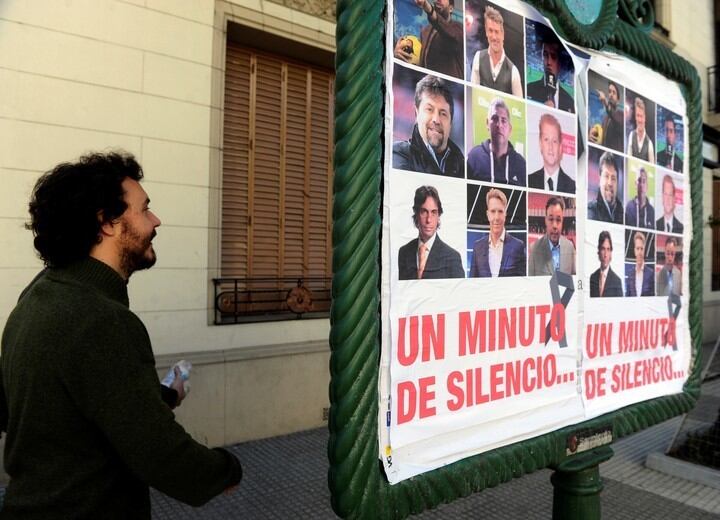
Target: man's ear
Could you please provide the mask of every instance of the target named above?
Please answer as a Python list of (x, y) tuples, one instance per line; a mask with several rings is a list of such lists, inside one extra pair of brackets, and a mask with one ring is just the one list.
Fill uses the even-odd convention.
[(103, 216), (102, 212), (98, 212), (97, 216), (101, 224), (100, 231), (101, 237), (110, 237), (116, 235), (119, 231), (120, 219), (110, 220), (105, 220)]

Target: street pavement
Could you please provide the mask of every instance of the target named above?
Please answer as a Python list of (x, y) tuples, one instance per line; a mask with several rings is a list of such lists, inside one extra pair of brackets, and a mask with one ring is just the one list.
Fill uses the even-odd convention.
[[(186, 506), (156, 491), (152, 492), (153, 518), (158, 520), (205, 519), (327, 519), (336, 518), (330, 506), (330, 498), (327, 482), (327, 430), (322, 428), (284, 436), (243, 443), (229, 447), (243, 462), (244, 478), (238, 489), (230, 495), (221, 495), (199, 509)], [(601, 493), (602, 519), (655, 520), (664, 519), (701, 520), (720, 519), (720, 489), (701, 485), (645, 468), (644, 461), (650, 452), (665, 452), (683, 418), (678, 417), (617, 441), (612, 445), (615, 455), (600, 467), (605, 489)], [(550, 482), (551, 470), (542, 470), (412, 517), (422, 519), (551, 519), (553, 488)], [(703, 386), (703, 394), (720, 396), (720, 378)]]

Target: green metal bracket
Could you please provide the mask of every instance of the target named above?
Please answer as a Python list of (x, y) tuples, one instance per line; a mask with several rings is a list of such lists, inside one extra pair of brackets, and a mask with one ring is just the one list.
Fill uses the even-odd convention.
[[(572, 0), (534, 0), (530, 2), (549, 18), (565, 39), (584, 47), (613, 50), (653, 69), (681, 85), (688, 106), (691, 194), (694, 234), (689, 255), (690, 289), (689, 319), (693, 353), (691, 372), (683, 393), (642, 402), (583, 423), (472, 457), (391, 486), (386, 482), (378, 456), (378, 394), (380, 278), (380, 253), (384, 83), (383, 78), (385, 1), (375, 0), (338, 0), (337, 7), (336, 100), (332, 305), (331, 310), (330, 410), (328, 455), (330, 463), (328, 478), (334, 511), (342, 518), (403, 518), (545, 467), (557, 467), (555, 480), (561, 483), (580, 455), (566, 456), (566, 439), (580, 428), (601, 428), (609, 424), (616, 439), (659, 423), (692, 409), (700, 393), (700, 348), (702, 333), (702, 112), (700, 80), (693, 66), (648, 36), (654, 20), (650, 0), (602, 0), (593, 23), (584, 24), (592, 15), (575, 17)], [(587, 470), (575, 471), (575, 477), (593, 483), (597, 461)]]

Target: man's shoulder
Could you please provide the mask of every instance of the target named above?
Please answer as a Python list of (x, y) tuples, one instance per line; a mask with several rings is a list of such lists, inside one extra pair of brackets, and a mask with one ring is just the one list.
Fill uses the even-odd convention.
[(117, 308), (129, 312), (128, 308), (99, 291), (93, 287), (73, 278), (59, 275), (57, 271), (51, 269), (47, 269), (33, 280), (23, 292), (18, 303), (26, 303), (35, 307), (56, 308), (74, 312), (82, 312), (81, 316), (86, 316), (85, 312), (90, 310), (89, 315), (94, 315), (112, 310)]
[(411, 170), (415, 169), (413, 156), (417, 155), (417, 151), (413, 149), (413, 144), (409, 141), (397, 141), (393, 143), (392, 152), (392, 164), (393, 168), (407, 170)]
[(569, 111), (574, 112), (574, 100), (572, 96), (564, 89), (559, 85), (559, 107), (561, 110), (565, 110)]
[(441, 253), (454, 252), (456, 251), (450, 246), (443, 241), (441, 239), (439, 235), (436, 235), (434, 244), (433, 245), (433, 249), (437, 248), (438, 253), (443, 252)]
[(463, 152), (460, 148), (455, 142), (450, 139), (448, 141), (448, 147), (450, 151), (451, 154), (462, 159), (464, 158)]
[(485, 235), (480, 237), (480, 238), (476, 240), (473, 246), (473, 250), (477, 252), (481, 252), (489, 250), (488, 249), (489, 239), (489, 235)]
[(545, 86), (542, 80), (537, 80), (527, 84), (527, 88), (528, 96), (535, 98), (541, 98), (545, 91)]
[(549, 254), (548, 240), (546, 235), (544, 235), (534, 243), (532, 247), (532, 253), (535, 255), (539, 255), (547, 253)]
[(512, 145), (513, 144), (508, 143), (508, 156), (512, 159), (510, 160), (522, 161), (523, 164), (525, 164), (525, 159), (522, 154), (519, 153)]
[(596, 199), (588, 202), (588, 218), (595, 220), (607, 220), (607, 217), (602, 214), (607, 212), (607, 211), (603, 203), (602, 203)]
[(482, 59), (488, 56), (489, 51), (488, 48), (487, 48), (479, 50), (475, 54), (475, 58), (480, 59)]
[(540, 169), (532, 173), (528, 177), (528, 186), (532, 188), (536, 188), (540, 189), (544, 187), (544, 172), (542, 167)]
[(508, 233), (506, 233), (505, 238), (505, 245), (506, 245), (511, 248), (522, 248), (525, 246), (524, 245), (523, 241), (515, 237)]
[(407, 140), (402, 141), (396, 141), (393, 143), (392, 150), (394, 154), (400, 154), (404, 155), (410, 153), (411, 143)]
[[(145, 341), (149, 344), (149, 337), (142, 321), (125, 305), (111, 298), (90, 286), (60, 277), (54, 277), (51, 273), (33, 284), (18, 303), (7, 322), (8, 330), (16, 332), (15, 341), (27, 342), (30, 337), (41, 338), (47, 333), (56, 347), (63, 347), (62, 351), (67, 355), (75, 353), (81, 356), (90, 343), (97, 349), (112, 350), (116, 346), (130, 342), (139, 346)], [(33, 331), (31, 335), (20, 331), (23, 324), (31, 324)]]
[(575, 181), (561, 168), (559, 169), (558, 182), (559, 186), (563, 186), (567, 185), (569, 187), (575, 188)]
[(485, 157), (489, 157), (489, 143), (491, 142), (487, 139), (482, 142), (471, 148), (471, 149), (468, 155), (468, 159), (472, 158)]
[(402, 246), (400, 248), (400, 252), (401, 254), (409, 250), (416, 250), (417, 248), (417, 243), (418, 239), (416, 238), (411, 240)]
[(569, 247), (573, 249), (575, 248), (573, 242), (569, 239), (562, 235), (560, 235), (559, 242), (561, 249)]

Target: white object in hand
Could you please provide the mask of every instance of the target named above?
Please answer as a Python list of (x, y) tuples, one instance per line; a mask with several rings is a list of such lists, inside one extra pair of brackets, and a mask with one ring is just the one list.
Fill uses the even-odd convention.
[(161, 383), (163, 386), (170, 387), (175, 378), (175, 367), (179, 368), (180, 374), (183, 381), (183, 387), (187, 395), (190, 389), (189, 377), (190, 379), (190, 372), (192, 368), (192, 364), (185, 360), (181, 360), (171, 366)]

